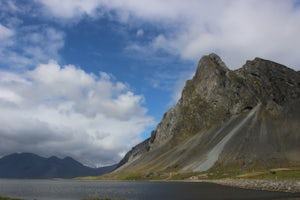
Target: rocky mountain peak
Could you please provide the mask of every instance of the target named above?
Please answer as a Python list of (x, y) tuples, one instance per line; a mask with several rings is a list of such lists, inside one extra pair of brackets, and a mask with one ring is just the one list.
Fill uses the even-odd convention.
[[(190, 105), (193, 103), (190, 101), (196, 98), (201, 99), (210, 105), (205, 108), (212, 106), (215, 111), (219, 112), (218, 115), (225, 117), (221, 121), (228, 118), (226, 116), (239, 113), (246, 107), (253, 107), (257, 104), (258, 100), (254, 96), (247, 86), (245, 80), (244, 82), (243, 77), (228, 68), (218, 55), (212, 53), (207, 56), (203, 56), (199, 62), (196, 73), (192, 80), (187, 81), (186, 85), (183, 90), (181, 100), (180, 98), (179, 104), (186, 105)], [(211, 108), (207, 112), (212, 113)], [(216, 118), (212, 119), (216, 121)]]
[(210, 58), (214, 63), (215, 61), (215, 64), (221, 67), (223, 67), (223, 68), (228, 70), (227, 66), (225, 64), (221, 58), (216, 54), (214, 53), (212, 53), (207, 56)]
[(299, 73), (297, 73), (292, 69), (280, 64), (267, 60), (259, 58), (255, 58), (255, 59), (251, 61), (247, 61), (245, 65), (240, 69), (236, 72), (245, 79), (247, 84), (259, 99), (265, 104), (272, 101), (279, 105), (282, 105), (292, 100), (296, 100), (300, 98), (300, 80)]
[(139, 167), (155, 171), (160, 170), (205, 171), (212, 167), (237, 165), (246, 168), (256, 165), (265, 167), (274, 164), (279, 166), (283, 163), (291, 164), (300, 162), (299, 156), (300, 150), (299, 144), (300, 140), (299, 132), (300, 128), (300, 74), (289, 68), (277, 63), (259, 58), (249, 61), (241, 68), (233, 71), (228, 68), (218, 55), (212, 53), (201, 58), (194, 77), (186, 82), (181, 98), (175, 106), (165, 113), (162, 120), (151, 134), (151, 137), (135, 147), (129, 152), (120, 163), (120, 170), (127, 170)]
[[(151, 139), (150, 149), (165, 143), (171, 138), (182, 138), (195, 133), (202, 129), (210, 126), (221, 121), (225, 121), (230, 114), (230, 112), (238, 112), (239, 108), (234, 108), (238, 110), (232, 110), (228, 109), (227, 105), (234, 104), (230, 93), (236, 93), (239, 87), (231, 79), (237, 78), (227, 67), (218, 55), (213, 53), (206, 56), (203, 56), (199, 62), (196, 72), (193, 78), (187, 81), (182, 93), (182, 95), (178, 103), (165, 114), (162, 121), (153, 132)], [(246, 100), (251, 93), (244, 95)]]
[(217, 54), (213, 53), (210, 54), (202, 57), (199, 62), (198, 65), (194, 78), (193, 77), (194, 81), (197, 79), (202, 80), (206, 80), (212, 76), (219, 75), (223, 75), (229, 70), (225, 64), (222, 60)]

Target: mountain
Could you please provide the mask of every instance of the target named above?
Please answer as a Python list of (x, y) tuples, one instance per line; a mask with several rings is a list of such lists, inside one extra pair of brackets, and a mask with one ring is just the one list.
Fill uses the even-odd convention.
[(14, 154), (8, 155), (0, 159), (0, 178), (17, 178), (21, 179), (26, 178), (34, 179), (51, 178), (72, 178), (82, 176), (95, 176), (104, 174), (110, 172), (114, 170), (116, 166), (111, 166), (99, 168), (91, 168), (83, 165), (69, 156), (63, 159), (60, 159), (54, 156), (47, 158), (41, 157), (37, 155), (30, 153), (16, 153)]
[(165, 174), (171, 172), (199, 172), (217, 170), (227, 171), (232, 170), (243, 170), (295, 166), (300, 166), (300, 73), (280, 64), (259, 58), (246, 62), (240, 69), (230, 70), (216, 53), (201, 57), (194, 78), (187, 81), (180, 99), (177, 104), (165, 113), (162, 120), (151, 134), (150, 138), (132, 148), (120, 162), (115, 173), (139, 173), (146, 176), (150, 174)]

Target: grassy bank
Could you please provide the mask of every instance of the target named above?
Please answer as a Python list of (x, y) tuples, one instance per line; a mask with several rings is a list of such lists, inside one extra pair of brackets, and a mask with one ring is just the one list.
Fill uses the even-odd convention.
[(247, 173), (236, 176), (236, 178), (255, 179), (259, 179), (278, 180), (288, 179), (291, 180), (300, 180), (300, 168), (276, 168), (278, 169), (274, 169), (268, 170), (260, 171), (249, 173)]
[(1, 196), (0, 195), (0, 200), (22, 200), (20, 199), (12, 198)]
[[(88, 197), (90, 198), (85, 198), (82, 200), (122, 200), (120, 199), (107, 198), (93, 197)], [(12, 198), (1, 196), (0, 196), (0, 200), (23, 200), (21, 199)]]
[(85, 198), (82, 200), (122, 200), (120, 199), (106, 198), (95, 197), (92, 197), (90, 198)]
[(300, 167), (292, 167), (290, 168), (282, 168), (258, 170), (244, 171), (237, 171), (233, 170), (231, 171), (213, 170), (205, 172), (188, 172), (184, 173), (172, 172), (152, 172), (154, 173), (148, 172), (149, 173), (143, 172), (130, 172), (117, 174), (117, 173), (102, 176), (94, 177), (81, 177), (76, 180), (134, 180), (138, 181), (157, 180), (165, 181), (172, 180), (216, 180), (229, 178), (234, 179), (250, 179), (273, 180), (300, 180)]

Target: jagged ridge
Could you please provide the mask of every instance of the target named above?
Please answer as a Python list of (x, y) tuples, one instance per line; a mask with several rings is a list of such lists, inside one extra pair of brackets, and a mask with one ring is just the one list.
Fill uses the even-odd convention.
[(141, 173), (175, 171), (183, 172), (190, 171), (203, 171), (213, 168), (231, 169), (234, 165), (243, 168), (263, 168), (283, 166), (299, 165), (300, 161), (300, 144), (300, 73), (277, 63), (259, 58), (249, 61), (240, 69), (233, 71), (227, 68), (223, 61), (215, 53), (201, 58), (196, 72), (192, 80), (188, 80), (178, 103), (165, 114), (162, 120), (158, 125), (156, 130), (152, 132), (151, 137), (135, 147), (128, 153), (120, 163), (117, 172), (140, 171)]

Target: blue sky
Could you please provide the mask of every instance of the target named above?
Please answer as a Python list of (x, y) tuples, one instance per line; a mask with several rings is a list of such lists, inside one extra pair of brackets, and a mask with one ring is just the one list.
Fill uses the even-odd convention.
[(186, 1), (176, 0), (115, 0), (111, 1), (99, 0), (17, 0), (0, 0), (0, 156), (16, 152), (32, 152), (44, 156), (71, 156), (87, 165), (96, 166), (111, 164), (119, 161), (130, 148), (150, 135), (150, 131), (154, 129), (166, 111), (176, 103), (186, 80), (192, 77), (199, 59), (204, 55), (214, 52), (221, 56), (229, 68), (234, 69), (241, 67), (248, 60), (259, 57), (279, 62), (296, 70), (300, 70), (300, 13), (299, 0), (243, 0), (216, 0), (208, 1), (190, 0)]

